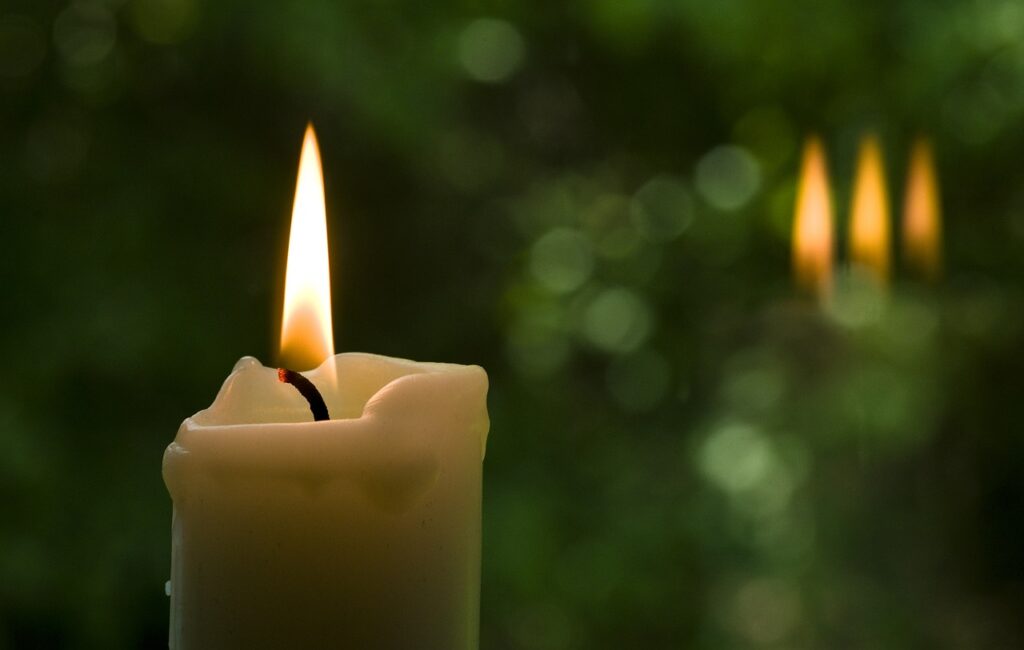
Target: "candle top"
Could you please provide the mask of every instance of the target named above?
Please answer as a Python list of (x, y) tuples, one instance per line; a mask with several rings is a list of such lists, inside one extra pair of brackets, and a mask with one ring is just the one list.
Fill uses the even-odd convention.
[(411, 361), (361, 353), (345, 353), (329, 358), (317, 368), (304, 374), (322, 393), (332, 419), (314, 422), (307, 402), (294, 388), (279, 381), (276, 368), (265, 367), (252, 356), (241, 359), (224, 383), (212, 405), (185, 420), (164, 456), (164, 474), (171, 492), (183, 488), (187, 467), (202, 468), (218, 475), (290, 478), (315, 483), (342, 477), (361, 484), (368, 494), (388, 494), (394, 503), (404, 503), (431, 483), (449, 457), (472, 450), (478, 462), (483, 457), (489, 424), (486, 406), (487, 376), (481, 367)]
[[(478, 367), (436, 363), (426, 363), (362, 353), (346, 353), (327, 358), (318, 368), (301, 373), (315, 385), (322, 395), (333, 420), (360, 418), (368, 401), (392, 382), (402, 377), (423, 374), (447, 376), (453, 380), (466, 373), (483, 372)], [(224, 426), (244, 424), (271, 424), (311, 421), (308, 403), (292, 388), (278, 381), (278, 368), (263, 366), (256, 358), (247, 356), (239, 360), (222, 386), (212, 405), (194, 415), (191, 420), (201, 426)]]

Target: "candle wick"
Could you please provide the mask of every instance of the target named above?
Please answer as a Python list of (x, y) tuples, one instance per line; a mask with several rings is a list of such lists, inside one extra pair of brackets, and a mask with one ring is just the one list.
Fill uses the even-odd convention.
[(330, 418), (327, 407), (320, 392), (310, 380), (298, 372), (283, 368), (278, 368), (278, 378), (280, 382), (293, 385), (298, 391), (307, 401), (315, 421), (329, 420)]

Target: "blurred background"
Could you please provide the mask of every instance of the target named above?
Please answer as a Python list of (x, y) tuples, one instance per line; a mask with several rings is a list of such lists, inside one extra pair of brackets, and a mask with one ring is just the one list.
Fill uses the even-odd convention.
[[(252, 3), (235, 0), (4, 0), (0, 8), (0, 300), (0, 648), (166, 648), (171, 504), (160, 475), (161, 456), (183, 418), (207, 405), (239, 356), (275, 357), (287, 229), (302, 131), (310, 118), (318, 129), (325, 164), (338, 349), (482, 365), (490, 374), (492, 430), (485, 467), (482, 649), (602, 648), (1012, 648), (1024, 644), (1024, 443), (1018, 415), (1024, 355), (1024, 163), (1024, 5), (1014, 0), (734, 0), (335, 2)], [(919, 132), (931, 136), (944, 189), (946, 273), (937, 284), (917, 283), (897, 259), (889, 296), (851, 281), (827, 310), (798, 297), (790, 277), (790, 231), (803, 138), (817, 131), (828, 155), (842, 248), (858, 140), (868, 128), (879, 133), (897, 215), (910, 145)]]

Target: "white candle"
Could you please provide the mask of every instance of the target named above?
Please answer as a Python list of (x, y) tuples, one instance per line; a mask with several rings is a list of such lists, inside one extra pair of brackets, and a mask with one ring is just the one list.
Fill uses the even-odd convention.
[[(316, 369), (305, 374), (322, 395), (331, 419), (314, 422), (308, 402), (293, 386), (279, 381), (278, 372), (247, 356), (238, 362), (210, 407), (185, 420), (164, 456), (163, 475), (174, 502), (172, 553), (170, 647), (175, 650), (400, 649), (475, 649), (478, 641), (482, 461), (489, 424), (486, 406), (487, 376), (480, 367), (414, 362), (352, 352), (329, 357)], [(313, 356), (333, 347), (329, 331), (312, 335)], [(307, 314), (313, 311), (300, 300), (296, 308)], [(327, 265), (305, 264), (323, 274)], [(284, 318), (301, 324), (308, 329), (308, 319)]]
[[(322, 392), (333, 420), (312, 422), (308, 405), (294, 388), (277, 380), (277, 372), (248, 357), (238, 363), (211, 407), (186, 420), (164, 458), (164, 477), (174, 500), (171, 647), (178, 650), (360, 648), (474, 649), (477, 643), (480, 548), (481, 463), (488, 426), (485, 373), (478, 367), (417, 363), (363, 354), (342, 354), (307, 375)], [(337, 388), (331, 388), (331, 364), (337, 367)]]

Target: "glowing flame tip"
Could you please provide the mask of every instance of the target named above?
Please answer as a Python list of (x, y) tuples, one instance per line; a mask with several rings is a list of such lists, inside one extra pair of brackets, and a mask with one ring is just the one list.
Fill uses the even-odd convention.
[(882, 151), (877, 136), (868, 133), (861, 141), (852, 199), (849, 236), (850, 260), (852, 264), (868, 272), (883, 284), (889, 280), (891, 252), (889, 196), (886, 181)]
[(280, 347), (281, 364), (299, 371), (315, 367), (334, 354), (326, 216), (321, 160), (313, 125), (309, 122), (305, 131), (299, 165), (289, 238)]
[(906, 185), (902, 226), (903, 259), (911, 270), (932, 281), (941, 274), (942, 261), (941, 257), (942, 223), (939, 189), (932, 148), (928, 139), (921, 137), (913, 145)]
[(798, 189), (793, 228), (793, 270), (796, 283), (803, 290), (816, 296), (821, 300), (826, 299), (831, 292), (833, 269), (833, 216), (831, 195), (824, 149), (819, 138), (812, 135), (806, 140)]

